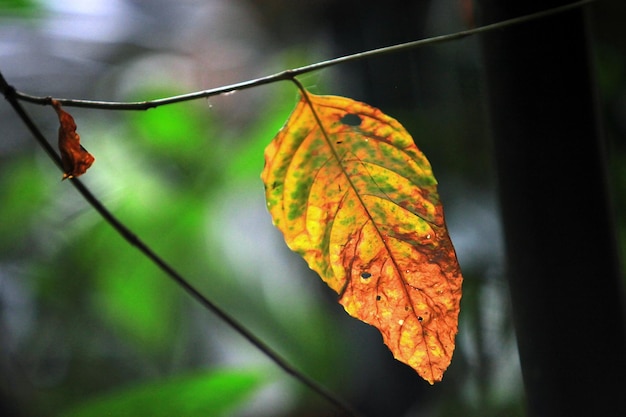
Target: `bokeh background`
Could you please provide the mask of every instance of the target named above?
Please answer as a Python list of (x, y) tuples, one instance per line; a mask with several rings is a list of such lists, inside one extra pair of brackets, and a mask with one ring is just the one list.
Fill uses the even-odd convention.
[[(438, 179), (450, 230), (465, 277), (458, 343), (453, 362), (441, 383), (431, 387), (406, 366), (394, 360), (375, 329), (348, 317), (329, 288), (286, 246), (265, 209), (262, 183), (263, 149), (286, 120), (299, 97), (294, 86), (284, 82), (140, 113), (71, 108), (84, 144), (97, 160), (83, 181), (108, 208), (214, 302), (235, 317), (297, 367), (370, 416), (524, 416), (523, 388), (510, 313), (479, 45), (471, 38), (343, 65), (305, 75), (300, 80), (314, 93), (343, 95), (368, 102), (403, 122), (431, 163)], [(335, 410), (305, 388), (188, 296), (124, 240), (86, 204), (37, 145), (5, 101), (0, 102), (0, 414), (8, 416), (103, 416), (105, 412), (131, 416), (332, 416)], [(294, 2), (283, 0), (114, 0), (67, 1), (1, 0), (0, 5), (0, 70), (11, 85), (33, 95), (120, 101), (146, 100), (234, 83), (345, 54), (465, 29), (475, 24), (471, 0), (358, 2), (329, 0)], [(626, 236), (626, 43), (623, 1), (601, 1), (590, 10), (597, 75), (609, 156), (609, 169), (620, 241)], [(25, 105), (50, 142), (56, 142), (57, 119), (50, 107)]]

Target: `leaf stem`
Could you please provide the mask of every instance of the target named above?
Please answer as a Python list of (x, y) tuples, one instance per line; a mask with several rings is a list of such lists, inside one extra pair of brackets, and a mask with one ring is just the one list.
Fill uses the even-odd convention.
[[(294, 77), (333, 66), (365, 59), (455, 40), (524, 23), (557, 14), (589, 4), (597, 0), (583, 0), (576, 2), (495, 23), (457, 32), (394, 45), (343, 56), (296, 68), (286, 70), (270, 75), (225, 86), (147, 101), (131, 102), (97, 101), (89, 100), (54, 98), (64, 106), (112, 110), (145, 110), (171, 104), (205, 98), (231, 92), (238, 91), (286, 80), (292, 80)], [(52, 97), (35, 96), (16, 91), (14, 96), (21, 100), (41, 105), (50, 105)]]
[[(244, 326), (201, 293), (170, 265), (158, 255), (145, 243), (109, 211), (78, 178), (71, 178), (70, 182), (92, 207), (129, 243), (134, 246), (164, 272), (170, 278), (205, 308), (210, 311), (232, 328), (287, 373), (330, 403), (345, 416), (358, 417), (359, 413), (329, 390), (297, 369)], [(0, 90), (31, 133), (58, 167), (63, 170), (61, 159), (20, 103), (14, 88), (7, 83), (4, 77), (0, 71)]]

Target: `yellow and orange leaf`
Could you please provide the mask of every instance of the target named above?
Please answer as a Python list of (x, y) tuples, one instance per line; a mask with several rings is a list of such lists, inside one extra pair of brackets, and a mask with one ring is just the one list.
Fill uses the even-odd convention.
[(266, 189), (266, 200), (275, 225), (283, 232), (287, 245), (302, 255), (309, 265), (339, 296), (339, 301), (350, 315), (378, 328), (395, 358), (409, 365), (431, 384), (441, 379), (451, 360), (458, 326), (462, 277), (453, 246), (448, 234), (434, 176), (429, 163), (399, 122), (367, 104), (336, 96), (318, 96), (308, 93), (299, 102), (285, 125), (266, 149), (262, 176)]
[(58, 101), (53, 99), (52, 105), (58, 116), (60, 124), (58, 134), (58, 145), (61, 157), (62, 166), (64, 170), (63, 179), (77, 177), (85, 173), (93, 163), (95, 159), (80, 143), (80, 137), (76, 131), (77, 127), (73, 117), (68, 113), (63, 110), (61, 105)]

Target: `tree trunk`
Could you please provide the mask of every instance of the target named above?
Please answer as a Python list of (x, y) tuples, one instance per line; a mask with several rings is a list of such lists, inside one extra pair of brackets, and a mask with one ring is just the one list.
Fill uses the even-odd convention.
[[(481, 36), (503, 219), (511, 294), (529, 416), (626, 416), (626, 343), (623, 298), (616, 244), (607, 188), (605, 159), (589, 54), (585, 12), (580, 8), (557, 15)], [(479, 12), (483, 25), (564, 4), (568, 0), (480, 0)]]

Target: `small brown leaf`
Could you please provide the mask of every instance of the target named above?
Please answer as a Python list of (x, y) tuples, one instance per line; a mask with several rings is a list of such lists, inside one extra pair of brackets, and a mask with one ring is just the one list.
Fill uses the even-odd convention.
[(72, 116), (63, 110), (59, 102), (53, 99), (51, 103), (58, 115), (60, 124), (58, 136), (58, 145), (61, 156), (61, 159), (64, 172), (62, 179), (78, 177), (86, 172), (89, 167), (91, 166), (95, 159), (80, 143), (80, 137), (76, 132), (76, 124)]

